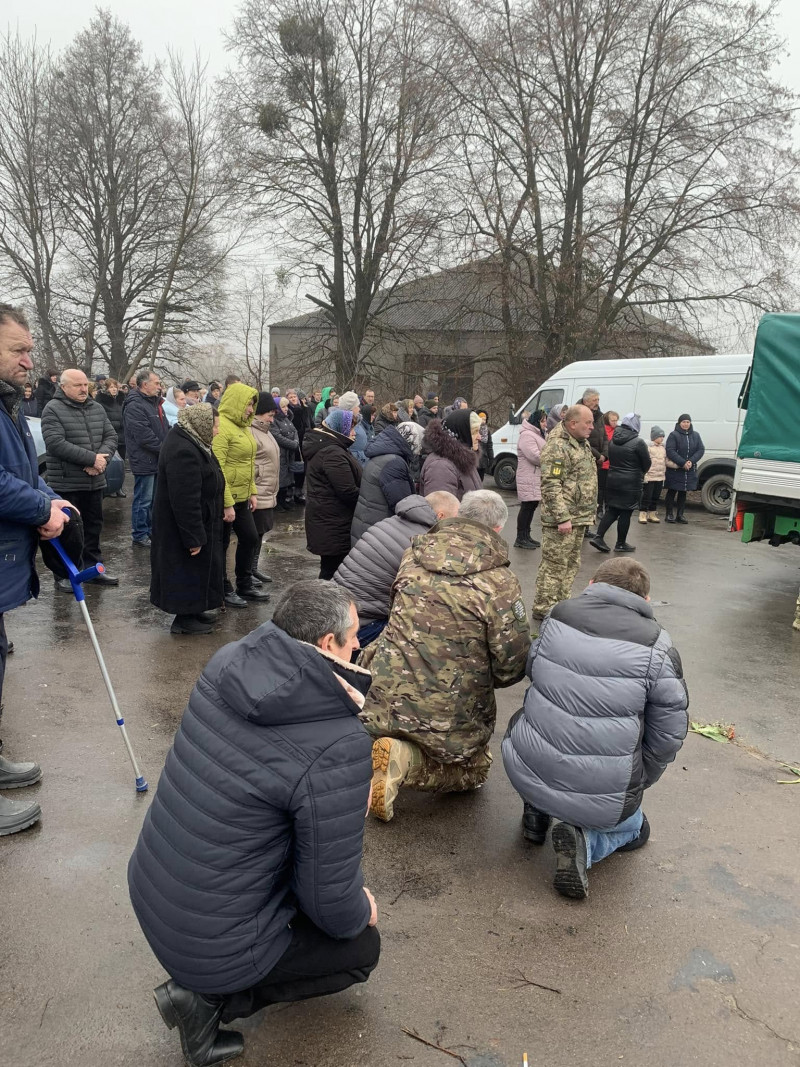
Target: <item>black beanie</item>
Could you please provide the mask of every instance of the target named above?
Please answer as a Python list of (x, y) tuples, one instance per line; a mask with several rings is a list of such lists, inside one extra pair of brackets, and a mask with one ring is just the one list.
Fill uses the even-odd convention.
[(277, 406), (273, 397), (269, 392), (261, 391), (258, 396), (258, 400), (255, 412), (256, 415), (261, 415), (277, 411)]

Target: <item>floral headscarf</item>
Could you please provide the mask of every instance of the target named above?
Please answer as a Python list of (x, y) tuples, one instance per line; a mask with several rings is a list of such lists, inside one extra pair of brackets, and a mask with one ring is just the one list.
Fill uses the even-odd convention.
[(213, 438), (214, 409), (210, 403), (203, 402), (179, 410), (177, 422), (180, 427), (194, 438), (200, 446), (211, 454)]

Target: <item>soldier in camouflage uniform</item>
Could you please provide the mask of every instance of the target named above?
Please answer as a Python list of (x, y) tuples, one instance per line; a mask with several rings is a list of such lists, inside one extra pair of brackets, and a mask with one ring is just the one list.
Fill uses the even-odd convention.
[(548, 435), (541, 457), (542, 504), (541, 509), (542, 539), (541, 557), (532, 612), (534, 623), (539, 623), (556, 603), (571, 596), (573, 582), (580, 565), (580, 556), (585, 532), (594, 520), (597, 501), (597, 465), (588, 441), (594, 425), (594, 417), (591, 409), (579, 404), (568, 409), (564, 418)]
[(372, 673), (372, 685), (360, 718), (374, 738), (372, 812), (385, 821), (392, 819), (394, 799), (401, 784), (426, 791), (467, 791), (484, 783), (491, 763), (488, 745), (496, 720), (495, 688), (513, 685), (523, 677), (531, 637), (519, 583), (509, 568), (507, 545), (499, 535), (509, 511), (497, 493), (481, 490), (465, 494), (458, 518), (442, 520), (428, 533), (415, 537), (398, 570), (389, 622), (380, 637), (362, 653), (359, 662)]

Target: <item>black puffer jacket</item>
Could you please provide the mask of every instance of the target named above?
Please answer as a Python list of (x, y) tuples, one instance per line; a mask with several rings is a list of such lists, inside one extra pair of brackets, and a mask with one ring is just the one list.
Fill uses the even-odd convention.
[(358, 500), (362, 474), (360, 464), (349, 452), (352, 440), (324, 426), (308, 431), (304, 437), (303, 456), (306, 463), (306, 484), (307, 502), (305, 510), (305, 525), (308, 550), (317, 555), (346, 555), (351, 548), (350, 536), (353, 514)]
[(608, 455), (608, 439), (605, 431), (604, 414), (598, 409), (593, 412), (594, 425), (588, 440), (593, 455), (599, 467)]
[(146, 396), (137, 389), (129, 393), (123, 404), (123, 412), (126, 446), (130, 468), (134, 476), (145, 476), (157, 473), (160, 448), (170, 428), (162, 410), (162, 402), (160, 398)]
[(643, 791), (656, 782), (680, 748), (688, 730), (688, 696), (680, 658), (668, 634), (654, 618), (650, 603), (633, 593), (601, 582), (588, 587), (580, 596), (558, 603), (540, 626), (539, 636), (531, 648), (526, 671), (532, 683), (525, 696), (524, 708), (512, 718), (502, 745), (503, 764), (511, 781), (523, 799), (549, 815), (581, 827), (608, 830), (630, 816), (641, 806)]
[(631, 426), (617, 425), (608, 447), (609, 467), (606, 494), (606, 501), (608, 505), (624, 510), (633, 510), (639, 506), (644, 476), (651, 466), (649, 450), (645, 442)]
[[(673, 468), (667, 467), (665, 482), (666, 488), (686, 492), (695, 491), (698, 487), (698, 463), (706, 451), (700, 435), (691, 425), (688, 431), (682, 430), (678, 421), (666, 441), (667, 460), (677, 465)], [(688, 459), (693, 463), (689, 470), (682, 469)]]
[(283, 489), (294, 485), (294, 475), (291, 469), (291, 464), (300, 458), (300, 443), (299, 436), (291, 418), (284, 415), (278, 410), (270, 430), (279, 446), (280, 452), (279, 488)]
[(373, 746), (358, 718), (359, 705), (335, 674), (364, 694), (370, 676), (295, 640), (269, 622), (215, 653), (194, 687), (128, 868), (130, 897), (142, 930), (159, 962), (177, 982), (199, 993), (228, 993), (250, 988), (268, 974), (291, 943), (290, 922), (299, 910), (331, 938), (352, 939), (365, 929), (371, 916), (360, 867)]
[(353, 546), (372, 525), (394, 514), (397, 503), (416, 492), (410, 468), (413, 458), (413, 450), (394, 425), (388, 427), (368, 444), (365, 451), (368, 461), (363, 472), (358, 502), (355, 510), (351, 531), (351, 541)]
[(83, 468), (93, 466), (98, 452), (111, 458), (117, 449), (117, 436), (102, 406), (88, 397), (83, 403), (69, 399), (58, 386), (54, 397), (45, 408), (41, 420), (41, 429), (47, 451), (46, 458), (48, 483), (55, 489), (67, 495), (70, 491), (100, 490), (106, 487), (106, 474), (88, 475)]

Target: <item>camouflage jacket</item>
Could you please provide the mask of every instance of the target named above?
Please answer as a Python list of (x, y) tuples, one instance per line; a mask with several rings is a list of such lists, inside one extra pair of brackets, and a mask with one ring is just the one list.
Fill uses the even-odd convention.
[(569, 520), (575, 525), (591, 525), (595, 518), (597, 503), (597, 467), (590, 445), (585, 441), (579, 441), (569, 435), (563, 423), (559, 423), (548, 435), (541, 457), (541, 476), (542, 496), (541, 519), (542, 525), (552, 527)]
[(415, 537), (404, 556), (393, 589), (394, 597), (388, 624), (381, 636), (360, 655), (359, 663), (370, 670), (374, 679), (361, 717), (372, 736), (390, 736), (410, 740), (439, 762), (458, 763), (468, 759), (487, 746), (497, 718), (494, 688), (512, 685), (522, 679), (531, 642), (529, 626), (518, 580), (509, 568), (507, 545), (496, 533), (478, 522), (456, 518), (440, 521), (430, 532)]

